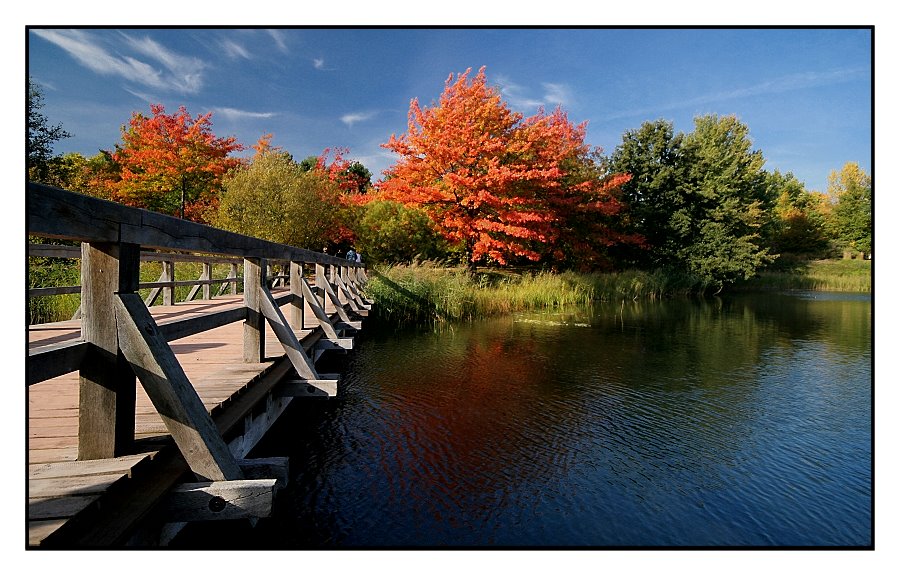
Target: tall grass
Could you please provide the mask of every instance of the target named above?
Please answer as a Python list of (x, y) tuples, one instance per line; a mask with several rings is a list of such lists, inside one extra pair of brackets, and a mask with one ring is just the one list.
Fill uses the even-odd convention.
[(791, 270), (779, 271), (763, 271), (756, 277), (738, 286), (738, 290), (791, 290), (832, 291), (866, 293), (871, 291), (871, 260), (822, 260), (809, 262)]
[(518, 273), (495, 271), (473, 272), (463, 267), (444, 267), (426, 262), (407, 265), (383, 266), (372, 271), (373, 279), (367, 288), (367, 294), (377, 302), (375, 309), (379, 316), (393, 323), (432, 324), (500, 315), (518, 311), (585, 305), (596, 301), (651, 300), (673, 295), (700, 291), (704, 286), (689, 277), (663, 271), (649, 272), (631, 271), (622, 273), (592, 274), (536, 272)]
[[(80, 285), (80, 260), (74, 259), (44, 258), (33, 258), (29, 261), (28, 270), (29, 288), (73, 286)], [(70, 320), (79, 307), (81, 300), (81, 294), (73, 294), (27, 297), (27, 308), (29, 324), (36, 324)], [(202, 263), (180, 262), (175, 264), (176, 279), (180, 281), (197, 279), (202, 271)], [(140, 283), (150, 283), (158, 281), (162, 270), (162, 263), (157, 261), (149, 261), (140, 263)], [(227, 277), (229, 270), (227, 265), (214, 265), (212, 275), (216, 280)], [(191, 290), (191, 286), (177, 286), (175, 290), (175, 301), (184, 301)], [(146, 298), (150, 292), (150, 288), (138, 290), (141, 297)], [(211, 285), (213, 295), (217, 292), (219, 285)], [(164, 301), (161, 295), (154, 304), (159, 305)], [(242, 291), (242, 281), (238, 281), (238, 292)]]

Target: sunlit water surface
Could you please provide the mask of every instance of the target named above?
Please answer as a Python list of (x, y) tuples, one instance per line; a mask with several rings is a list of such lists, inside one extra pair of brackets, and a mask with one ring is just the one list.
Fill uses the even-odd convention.
[(224, 548), (497, 547), (869, 546), (872, 542), (871, 303), (867, 296), (813, 293), (601, 306), (569, 312), (528, 313), (425, 332), (382, 330), (369, 321), (355, 351), (341, 358), (345, 366), (337, 400), (302, 402), (281, 418), (274, 434), (252, 456), (290, 456), (292, 481), (279, 496), (276, 515), (252, 529), (238, 524), (207, 524), (187, 529), (175, 545)]

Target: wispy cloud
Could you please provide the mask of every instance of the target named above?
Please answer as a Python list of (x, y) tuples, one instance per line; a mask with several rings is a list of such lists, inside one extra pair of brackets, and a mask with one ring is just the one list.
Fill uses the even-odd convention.
[(277, 115), (275, 112), (258, 112), (248, 111), (227, 107), (217, 107), (212, 109), (214, 113), (219, 114), (230, 120), (257, 119), (265, 119), (273, 117)]
[(241, 58), (249, 60), (252, 57), (245, 47), (231, 40), (225, 40), (221, 42), (221, 46), (225, 54), (228, 58), (236, 60), (236, 59)]
[[(126, 44), (122, 50), (115, 50), (115, 55), (108, 50), (97, 37), (80, 30), (48, 30), (35, 29), (34, 34), (62, 48), (80, 64), (99, 74), (118, 76), (128, 81), (155, 88), (184, 93), (197, 93), (202, 86), (202, 74), (205, 64), (199, 59), (180, 55), (168, 50), (150, 38), (135, 38), (122, 34)], [(151, 59), (161, 65), (161, 69), (134, 56), (122, 53), (129, 47), (139, 56)]]
[(351, 113), (341, 116), (340, 120), (349, 127), (353, 127), (354, 124), (360, 122), (369, 120), (375, 117), (376, 112), (357, 112), (355, 113)]
[(859, 79), (868, 73), (868, 69), (856, 68), (854, 69), (840, 69), (821, 72), (807, 72), (788, 75), (751, 85), (702, 95), (680, 101), (664, 103), (656, 106), (624, 110), (605, 116), (604, 119), (615, 119), (699, 106), (743, 98), (770, 95), (840, 83)]
[(286, 43), (285, 35), (280, 30), (270, 29), (266, 30), (271, 37), (274, 41), (277, 47), (281, 52), (285, 54), (289, 53), (289, 49)]
[(514, 108), (537, 108), (543, 106), (569, 105), (572, 100), (570, 88), (565, 84), (545, 82), (541, 84), (542, 90), (536, 90), (539, 94), (535, 97), (532, 93), (535, 91), (514, 82), (503, 76), (497, 76), (497, 83), (501, 95)]

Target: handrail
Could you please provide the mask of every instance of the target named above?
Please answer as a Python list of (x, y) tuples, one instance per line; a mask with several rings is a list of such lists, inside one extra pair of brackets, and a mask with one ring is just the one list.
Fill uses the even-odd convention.
[(259, 258), (344, 267), (360, 268), (364, 265), (330, 255), (250, 237), (162, 214), (135, 208), (41, 184), (28, 181), (26, 200), (28, 218), (27, 231), (29, 235), (74, 241), (136, 244), (145, 249), (171, 250), (252, 258)]
[[(230, 480), (240, 475), (169, 345), (169, 341), (243, 320), (243, 362), (258, 363), (265, 361), (265, 324), (270, 325), (299, 376), (327, 396), (336, 392), (336, 380), (321, 378), (294, 330), (304, 330), (304, 309), (313, 311), (316, 319), (312, 327), (328, 339), (325, 348), (352, 348), (351, 340), (340, 335), (345, 330), (359, 329), (360, 323), (350, 320), (343, 307), (354, 296), (357, 310), (367, 302), (348, 291), (337, 295), (332, 286), (341, 281), (365, 284), (365, 265), (326, 254), (283, 245), (29, 181), (26, 187), (27, 234), (31, 236), (82, 242), (81, 249), (67, 246), (31, 246), (28, 253), (36, 256), (81, 258), (81, 340), (29, 351), (28, 386), (74, 370), (79, 370), (79, 459), (105, 458), (127, 451), (134, 439), (134, 387), (136, 374), (156, 407), (171, 410), (169, 430), (196, 475)], [(188, 300), (200, 289), (222, 281), (236, 287), (238, 262), (243, 262), (243, 303), (158, 325), (147, 308), (163, 288), (168, 294), (163, 304), (175, 304), (172, 292), (177, 285), (194, 285)], [(174, 281), (173, 260), (202, 261), (204, 274), (197, 280)], [(140, 260), (162, 260), (164, 269), (158, 282), (140, 283)], [(210, 266), (217, 261), (232, 264), (232, 273), (227, 279), (213, 280)], [(50, 287), (32, 294), (74, 292), (78, 287)], [(289, 293), (272, 293), (272, 286), (288, 279)], [(340, 323), (324, 312), (327, 302), (335, 307)], [(146, 302), (137, 294), (139, 288), (153, 287)], [(303, 276), (314, 271), (314, 292)], [(281, 271), (268, 273), (271, 263), (282, 262)], [(289, 303), (291, 323), (279, 307)]]

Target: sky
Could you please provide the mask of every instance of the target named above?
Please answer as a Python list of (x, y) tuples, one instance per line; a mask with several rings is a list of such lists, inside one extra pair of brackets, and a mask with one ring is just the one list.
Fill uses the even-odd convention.
[[(252, 145), (264, 132), (298, 159), (340, 146), (378, 176), (394, 159), (379, 145), (406, 130), (410, 99), (429, 105), (439, 97), (448, 75), (486, 66), (487, 81), (501, 89), (508, 106), (526, 115), (560, 104), (574, 122), (587, 121), (587, 142), (612, 152), (625, 131), (639, 128), (643, 121), (670, 120), (678, 132), (692, 132), (693, 118), (701, 114), (734, 114), (748, 126), (755, 148), (763, 152), (768, 170), (791, 171), (809, 189), (826, 190), (828, 173), (853, 160), (875, 178), (876, 290), (890, 289), (894, 257), (892, 225), (894, 174), (887, 168), (874, 174), (872, 140), (888, 167), (894, 144), (885, 123), (895, 91), (896, 20), (884, 2), (817, 3), (813, 6), (776, 0), (754, 0), (751, 4), (698, 0), (602, 3), (565, 0), (508, 3), (467, 0), (426, 4), (419, 1), (255, 4), (225, 0), (194, 6), (183, 0), (155, 0), (151, 3), (117, 3), (82, 0), (76, 3), (20, 3), (3, 18), (4, 65), (32, 76), (44, 92), (44, 115), (74, 135), (56, 145), (56, 153), (94, 154), (121, 141), (120, 128), (136, 112), (148, 113), (150, 103), (160, 103), (171, 113), (183, 104), (192, 115), (213, 111), (213, 132)], [(858, 569), (881, 572), (897, 546), (882, 543), (897, 537), (893, 512), (898, 496), (888, 489), (877, 489), (877, 552), (771, 553), (627, 553), (623, 556), (541, 553), (478, 555), (479, 563), (496, 559), (495, 569), (507, 568), (510, 557), (525, 572), (559, 568), (559, 561), (600, 560), (638, 572), (677, 568), (694, 572), (757, 572), (759, 566), (808, 568), (810, 560), (826, 572)], [(438, 561), (390, 555), (392, 571), (456, 571), (473, 563), (466, 553), (445, 553)], [(894, 435), (892, 386), (878, 385), (876, 435)], [(889, 338), (875, 336), (877, 374), (895, 371)], [(24, 205), (3, 211), (3, 231), (24, 238)], [(182, 570), (185, 554), (154, 553), (155, 560), (141, 559), (130, 566), (156, 573), (163, 558)], [(894, 297), (877, 298), (878, 325), (889, 325), (899, 314)], [(12, 266), (13, 279), (4, 283), (14, 300), (24, 301), (24, 267)], [(888, 485), (896, 475), (890, 457), (877, 457), (877, 480)], [(11, 550), (21, 551), (21, 520), (12, 514), (7, 539)], [(7, 133), (21, 133), (23, 112), (0, 115)], [(2, 433), (17, 447), (24, 442), (24, 426), (9, 417), (11, 428)], [(369, 553), (350, 553), (341, 562), (371, 569)], [(24, 89), (6, 91), (11, 108), (25, 110)], [(6, 157), (24, 157), (24, 140), (4, 139), (14, 149)], [(842, 25), (875, 26), (876, 46), (868, 30), (833, 29)], [(235, 554), (228, 561), (254, 564), (259, 556)], [(24, 341), (23, 329), (13, 325), (4, 335)], [(121, 560), (117, 555), (91, 553), (90, 560)], [(24, 492), (24, 475), (15, 476), (21, 483), (6, 491)], [(41, 37), (36, 26), (59, 26)], [(336, 26), (378, 26), (374, 29), (340, 29)], [(24, 173), (24, 158), (18, 166), (7, 174)], [(57, 554), (30, 557), (72, 560)], [(315, 26), (319, 29), (280, 28), (276, 26)], [(225, 29), (197, 29), (209, 25), (229, 26)], [(24, 203), (24, 194), (13, 194), (13, 201)], [(592, 26), (576, 31), (558, 26)], [(449, 24), (457, 29), (426, 29)], [(882, 105), (875, 119), (873, 101)], [(73, 28), (100, 25), (105, 29)]]
[(587, 142), (611, 154), (625, 132), (657, 119), (672, 121), (676, 132), (692, 132), (694, 118), (703, 114), (734, 115), (748, 126), (754, 149), (762, 151), (768, 171), (791, 172), (811, 190), (826, 191), (828, 174), (853, 161), (870, 174), (872, 163), (872, 33), (870, 29), (804, 28), (752, 28), (510, 27), (450, 27), (351, 28), (175, 27), (30, 28), (27, 33), (26, 72), (44, 93), (43, 115), (73, 135), (55, 144), (56, 153), (77, 152), (90, 157), (121, 142), (121, 128), (135, 112), (150, 114), (150, 104), (161, 104), (169, 114), (184, 106), (193, 117), (212, 111), (212, 130), (218, 137), (234, 136), (249, 149), (263, 134), (273, 133), (272, 143), (300, 159), (331, 149), (345, 148), (349, 159), (362, 162), (378, 178), (397, 158), (380, 145), (406, 131), (410, 100), (417, 98), (423, 107), (435, 104), (449, 75), (485, 67), (488, 83), (497, 88), (510, 108), (527, 116), (560, 106), (574, 123), (587, 122)]

